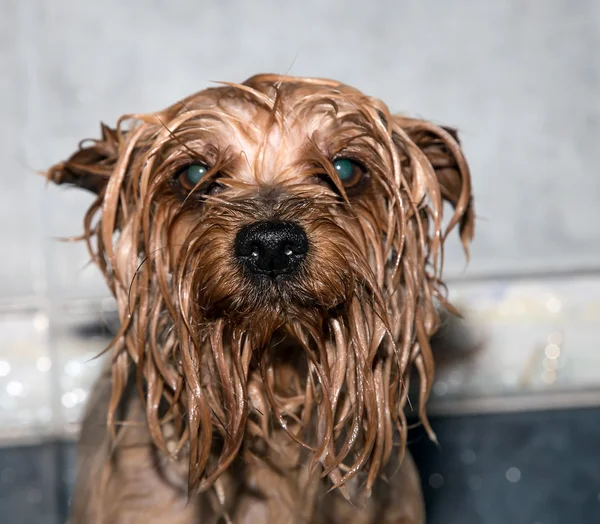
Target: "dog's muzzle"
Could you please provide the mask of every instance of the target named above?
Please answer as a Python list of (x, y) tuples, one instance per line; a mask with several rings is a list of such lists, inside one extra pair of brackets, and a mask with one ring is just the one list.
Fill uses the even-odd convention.
[(244, 226), (238, 233), (235, 240), (235, 256), (241, 263), (246, 271), (254, 275), (264, 275), (272, 278), (282, 275), (290, 275), (296, 272), (305, 258), (308, 251), (308, 239), (304, 230), (298, 225), (292, 222), (280, 221), (261, 221)]

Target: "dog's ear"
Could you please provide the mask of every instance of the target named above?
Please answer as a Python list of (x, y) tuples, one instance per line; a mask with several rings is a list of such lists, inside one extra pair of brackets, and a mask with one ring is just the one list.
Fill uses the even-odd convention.
[(66, 161), (59, 163), (49, 169), (46, 175), (47, 179), (57, 184), (69, 184), (86, 189), (96, 194), (101, 194), (104, 190), (117, 162), (119, 155), (119, 132), (101, 123), (101, 139), (85, 140), (80, 143), (77, 151)]
[(413, 143), (424, 153), (435, 171), (443, 199), (451, 204), (456, 211), (461, 235), (463, 242), (472, 240), (474, 226), (474, 213), (469, 170), (456, 130), (448, 127), (439, 127), (423, 120), (413, 119), (402, 116), (394, 116), (393, 120), (408, 136)]

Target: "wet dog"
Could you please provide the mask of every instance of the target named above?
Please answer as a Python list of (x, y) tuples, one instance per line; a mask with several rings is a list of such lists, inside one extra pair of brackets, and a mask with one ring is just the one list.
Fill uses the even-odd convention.
[[(120, 328), (110, 345), (111, 358), (90, 399), (82, 429), (72, 523), (170, 522), (301, 523), (424, 522), (419, 477), (405, 449), (409, 406), (431, 433), (424, 410), (435, 370), (429, 341), (439, 325), (438, 307), (448, 306), (441, 276), (444, 240), (456, 226), (466, 250), (474, 229), (469, 170), (454, 130), (391, 113), (384, 103), (336, 81), (260, 74), (241, 84), (224, 84), (193, 95), (158, 113), (125, 115), (114, 129), (103, 125), (101, 139), (83, 142), (70, 159), (48, 170), (48, 180), (91, 190), (98, 196), (85, 217), (85, 240), (119, 306)], [(418, 381), (418, 398), (408, 401), (411, 378)], [(452, 216), (444, 217), (445, 201), (453, 206)]]

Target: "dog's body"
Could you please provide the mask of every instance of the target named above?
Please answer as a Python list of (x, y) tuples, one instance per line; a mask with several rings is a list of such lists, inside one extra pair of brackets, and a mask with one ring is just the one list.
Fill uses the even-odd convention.
[[(434, 371), (429, 341), (439, 322), (435, 299), (445, 304), (441, 274), (443, 243), (449, 230), (458, 224), (465, 247), (472, 234), (473, 214), (468, 169), (454, 133), (423, 121), (392, 115), (383, 103), (334, 81), (260, 75), (245, 82), (203, 91), (161, 112), (127, 117), (135, 124), (128, 130), (103, 128), (103, 139), (82, 146), (69, 160), (50, 169), (48, 177), (56, 183), (71, 183), (98, 194), (84, 222), (89, 249), (117, 300), (122, 326), (112, 342), (113, 357), (92, 395), (82, 429), (72, 522), (127, 523), (131, 522), (420, 523), (425, 519), (417, 472), (405, 449), (407, 425), (404, 411), (413, 369), (420, 379), (417, 413), (427, 428), (425, 405)], [(443, 200), (456, 208), (446, 230), (442, 230)]]
[[(424, 522), (424, 510), (419, 476), (408, 453), (399, 467), (397, 459), (387, 465), (389, 480), (379, 480), (373, 488), (373, 494), (364, 505), (356, 501), (350, 505), (337, 491), (326, 495), (328, 487), (314, 473), (311, 477), (305, 466), (291, 462), (288, 453), (279, 454), (272, 452), (269, 463), (255, 460), (241, 461), (220, 477), (214, 491), (188, 496), (187, 483), (187, 458), (185, 454), (177, 460), (167, 459), (152, 442), (145, 424), (145, 413), (136, 390), (131, 388), (126, 397), (128, 425), (123, 428), (115, 447), (106, 426), (106, 415), (112, 390), (110, 370), (106, 369), (98, 381), (89, 402), (78, 447), (78, 467), (71, 524), (104, 522), (109, 523), (180, 524), (221, 522), (217, 517), (226, 513), (230, 520), (223, 518), (223, 522), (243, 524), (278, 523), (351, 524), (416, 524)], [(350, 488), (352, 497), (360, 500), (359, 485), (355, 480)], [(281, 434), (280, 443), (289, 448), (289, 438)], [(219, 497), (227, 503), (221, 505)], [(103, 490), (98, 489), (106, 481)]]

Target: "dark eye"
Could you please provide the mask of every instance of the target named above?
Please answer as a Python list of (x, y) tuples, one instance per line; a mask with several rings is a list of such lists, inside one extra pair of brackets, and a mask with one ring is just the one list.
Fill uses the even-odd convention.
[(176, 180), (180, 183), (182, 187), (189, 191), (190, 191), (199, 183), (209, 170), (206, 165), (199, 163), (189, 165), (185, 168), (177, 175)]
[(337, 173), (345, 188), (350, 189), (357, 187), (363, 179), (366, 172), (365, 168), (355, 161), (345, 158), (341, 158), (334, 161), (333, 165)]

